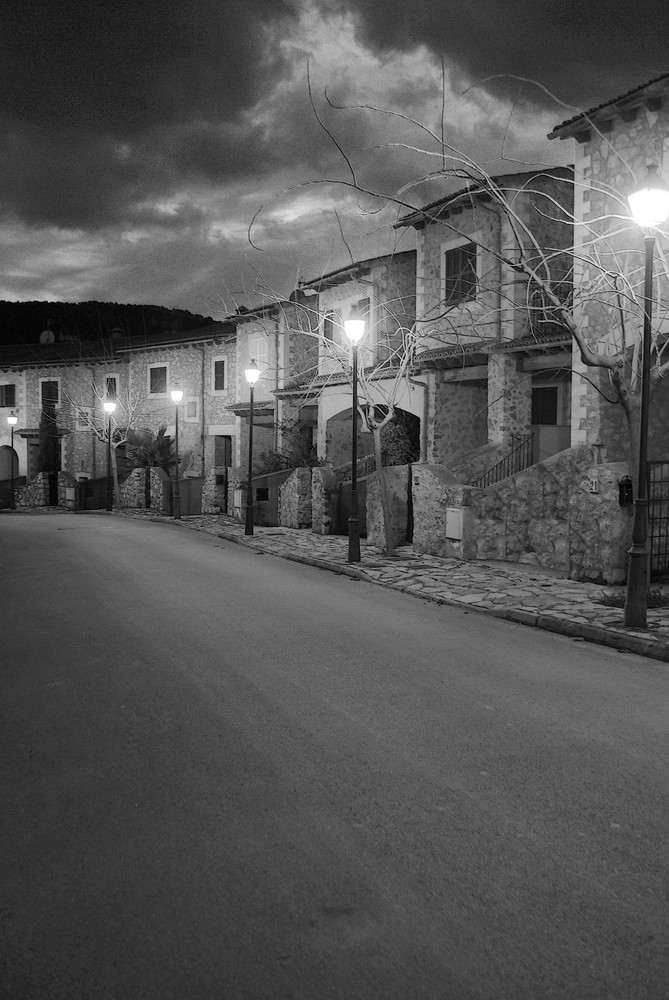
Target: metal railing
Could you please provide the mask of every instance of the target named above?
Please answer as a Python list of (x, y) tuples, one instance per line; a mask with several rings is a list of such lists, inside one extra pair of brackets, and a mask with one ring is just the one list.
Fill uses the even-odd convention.
[(533, 432), (523, 436), (519, 435), (511, 435), (512, 441), (516, 441), (508, 455), (480, 476), (472, 481), (472, 485), (479, 488), (484, 488), (501, 481), (527, 468), (533, 464)]

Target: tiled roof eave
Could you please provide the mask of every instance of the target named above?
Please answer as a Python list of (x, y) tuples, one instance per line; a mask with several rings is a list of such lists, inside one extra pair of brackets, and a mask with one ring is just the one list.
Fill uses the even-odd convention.
[(563, 139), (571, 137), (577, 133), (587, 130), (591, 124), (611, 117), (618, 112), (638, 107), (650, 99), (659, 97), (669, 92), (669, 73), (663, 73), (641, 85), (576, 115), (564, 121), (555, 127), (547, 136), (549, 140), (556, 138)]

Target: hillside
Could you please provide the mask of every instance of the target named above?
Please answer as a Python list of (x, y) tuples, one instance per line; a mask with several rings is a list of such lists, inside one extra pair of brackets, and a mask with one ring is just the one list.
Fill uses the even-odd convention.
[(79, 303), (69, 303), (40, 301), (18, 302), (0, 301), (0, 345), (39, 343), (42, 332), (50, 329), (56, 342), (71, 341), (93, 341), (107, 338), (115, 331), (120, 331), (123, 337), (156, 334), (189, 330), (215, 322), (210, 318), (185, 311), (158, 306), (110, 303), (91, 301)]

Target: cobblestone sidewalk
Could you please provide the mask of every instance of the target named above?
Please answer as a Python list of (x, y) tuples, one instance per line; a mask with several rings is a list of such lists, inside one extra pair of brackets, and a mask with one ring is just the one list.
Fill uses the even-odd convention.
[(270, 554), (354, 577), (438, 603), (454, 605), (669, 662), (669, 608), (648, 610), (648, 627), (644, 630), (630, 630), (622, 625), (623, 609), (607, 607), (600, 602), (601, 595), (621, 588), (577, 582), (545, 572), (538, 567), (513, 563), (465, 562), (416, 553), (411, 546), (399, 548), (395, 557), (388, 558), (377, 548), (362, 540), (361, 545), (361, 564), (347, 563), (347, 537), (317, 535), (307, 530), (254, 526), (254, 536), (244, 536), (244, 525), (225, 515), (204, 515), (185, 517), (178, 521), (142, 511), (124, 511), (123, 516), (150, 517), (182, 527), (207, 532)]

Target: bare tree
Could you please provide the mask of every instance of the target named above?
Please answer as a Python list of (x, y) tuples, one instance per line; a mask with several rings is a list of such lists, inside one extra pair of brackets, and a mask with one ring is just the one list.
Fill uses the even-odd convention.
[[(359, 211), (364, 212), (363, 203), (374, 205), (369, 216), (379, 219), (383, 208), (392, 207), (394, 226), (413, 213), (422, 212), (426, 221), (442, 226), (445, 232), (473, 241), (480, 252), (508, 269), (523, 287), (527, 334), (539, 338), (548, 331), (560, 331), (576, 345), (584, 379), (594, 386), (608, 405), (618, 407), (624, 416), (631, 465), (638, 476), (638, 454), (641, 376), (641, 343), (644, 308), (643, 277), (643, 250), (623, 192), (588, 180), (588, 195), (599, 211), (586, 223), (537, 184), (545, 172), (533, 168), (534, 179), (518, 187), (505, 186), (482, 165), (449, 143), (443, 135), (412, 117), (368, 104), (337, 106), (325, 96), (329, 108), (343, 113), (354, 111), (400, 120), (423, 137), (420, 143), (394, 142), (382, 146), (385, 156), (413, 154), (417, 161), (416, 177), (392, 194), (367, 186), (355, 166), (353, 153), (346, 151), (330, 127), (326, 127), (313, 102), (314, 114), (338, 151), (346, 176), (322, 178), (299, 187), (315, 185), (344, 189), (357, 194)], [(462, 309), (453, 311), (447, 305), (419, 317), (403, 343), (403, 351), (395, 360), (403, 378), (411, 371), (422, 341), (441, 337), (466, 343), (485, 340), (492, 316)], [(513, 247), (494, 248), (457, 225), (457, 216), (442, 218), (438, 198), (432, 210), (421, 207), (425, 199), (420, 197), (428, 184), (431, 191), (441, 186), (444, 200), (459, 189), (465, 189), (472, 204), (501, 213), (514, 235)], [(655, 277), (651, 364), (651, 394), (655, 391), (669, 368), (669, 355), (666, 351), (669, 310), (666, 292), (669, 269), (667, 262), (667, 232), (658, 232), (659, 265)], [(566, 225), (574, 235), (570, 245), (547, 246), (517, 210), (519, 197), (541, 200), (540, 214), (546, 221)], [(500, 295), (495, 309), (518, 308), (516, 290), (491, 283), (488, 288)], [(632, 184), (635, 174), (631, 164), (622, 163)], [(593, 335), (592, 315), (597, 314), (597, 333)], [(254, 219), (249, 229), (252, 240)]]
[(131, 440), (133, 430), (137, 425), (141, 411), (142, 399), (127, 390), (122, 390), (115, 398), (116, 407), (113, 413), (108, 415), (104, 410), (105, 398), (99, 388), (94, 385), (93, 390), (96, 405), (90, 406), (70, 394), (63, 393), (63, 401), (68, 406), (61, 419), (66, 426), (69, 421), (71, 429), (76, 425), (88, 429), (97, 441), (101, 442), (109, 450), (113, 483), (114, 506), (119, 511), (122, 506), (122, 502), (118, 474), (117, 449)]

